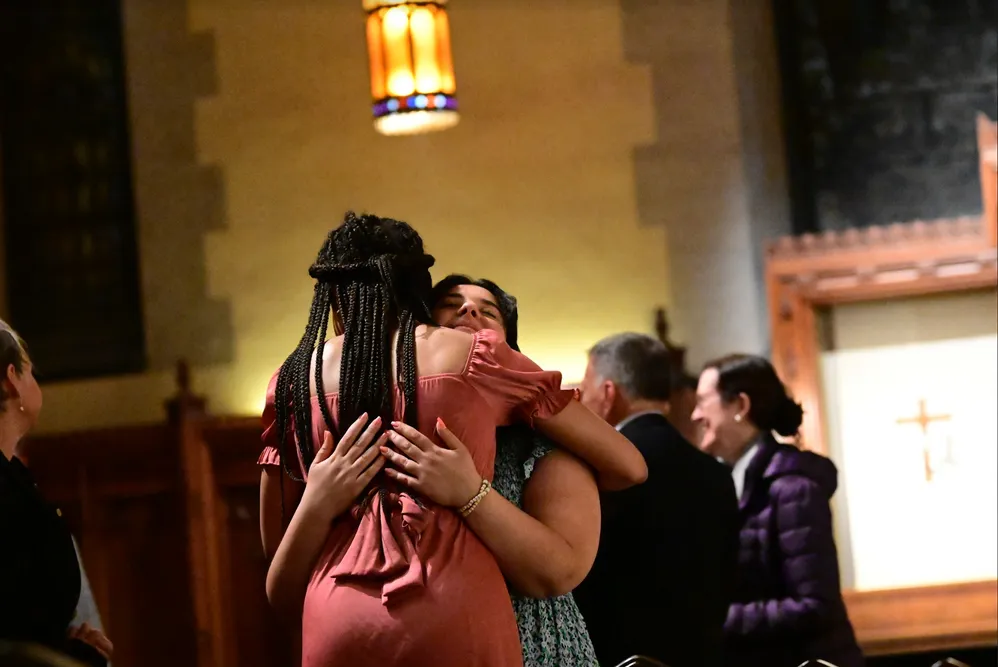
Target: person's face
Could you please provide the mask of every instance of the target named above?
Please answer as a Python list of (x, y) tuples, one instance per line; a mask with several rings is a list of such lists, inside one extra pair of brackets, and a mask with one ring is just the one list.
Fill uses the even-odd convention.
[(613, 407), (616, 394), (616, 387), (613, 382), (602, 379), (597, 373), (594, 365), (590, 359), (580, 386), (580, 402), (601, 418), (608, 421)]
[(738, 456), (734, 451), (738, 446), (740, 439), (738, 435), (745, 428), (741, 422), (747, 409), (742, 400), (738, 400), (726, 403), (718, 391), (718, 370), (709, 367), (701, 375), (698, 382), (695, 408), (692, 414), (692, 419), (699, 427), (701, 434), (700, 448), (707, 453), (726, 460)]
[(12, 363), (8, 365), (4, 379), (7, 384), (8, 405), (7, 409), (16, 411), (19, 415), (27, 420), (29, 428), (35, 424), (42, 407), (42, 393), (33, 373), (33, 368), (30, 360), (25, 360), (22, 365), (22, 369), (19, 374)]
[(433, 319), (438, 326), (466, 331), (472, 333), (485, 329), (496, 331), (505, 339), (505, 325), (495, 295), (486, 289), (475, 285), (457, 285), (434, 306)]

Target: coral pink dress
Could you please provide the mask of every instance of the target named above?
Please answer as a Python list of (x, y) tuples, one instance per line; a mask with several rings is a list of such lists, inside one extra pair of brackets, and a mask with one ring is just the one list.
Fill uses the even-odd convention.
[[(522, 658), (516, 623), (506, 585), (493, 556), (453, 510), (415, 499), (405, 491), (374, 495), (332, 523), (330, 535), (314, 569), (305, 598), (302, 635), (303, 667), (522, 667)], [(482, 476), (492, 480), (497, 426), (519, 420), (528, 422), (561, 412), (574, 394), (560, 389), (561, 373), (544, 371), (501, 341), (493, 331), (476, 333), (463, 373), (419, 377), (417, 391), (419, 431), (435, 439), (434, 423), (439, 416), (467, 446)], [(274, 420), (274, 378), (271, 383), (264, 415), (266, 446), (258, 461), (262, 465), (279, 465)], [(320, 443), (326, 430), (317, 400), (313, 398), (313, 439)], [(401, 393), (396, 388), (394, 415), (399, 419), (402, 413)], [(332, 415), (337, 415), (337, 395), (326, 396)]]

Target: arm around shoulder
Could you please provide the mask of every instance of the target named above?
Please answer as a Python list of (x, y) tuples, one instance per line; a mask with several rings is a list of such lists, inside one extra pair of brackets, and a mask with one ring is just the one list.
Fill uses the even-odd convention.
[(559, 372), (545, 371), (527, 357), (511, 349), (491, 331), (483, 330), (476, 334), (467, 369), (469, 376), (475, 378), (477, 389), (493, 408), (499, 424), (511, 423), (517, 416), (596, 469), (600, 489), (621, 490), (645, 481), (648, 473), (644, 458), (630, 441), (572, 397), (572, 392), (561, 389), (562, 376)]
[(599, 497), (592, 474), (579, 460), (566, 453), (555, 450), (540, 460), (524, 489), (522, 510), (497, 493), (490, 493), (465, 519), (469, 526), (490, 550), (513, 589), (523, 595), (536, 598), (547, 598), (569, 593), (583, 580), (591, 567), (598, 547), (600, 518)]
[(535, 420), (535, 425), (541, 432), (590, 465), (596, 470), (599, 487), (604, 490), (613, 491), (625, 489), (644, 482), (648, 475), (648, 468), (644, 458), (634, 444), (606, 422), (580, 403), (573, 400), (568, 403), (563, 410), (547, 418)]

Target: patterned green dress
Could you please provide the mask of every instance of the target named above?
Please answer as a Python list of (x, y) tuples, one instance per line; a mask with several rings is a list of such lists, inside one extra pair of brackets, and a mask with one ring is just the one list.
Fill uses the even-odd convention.
[[(582, 616), (571, 594), (545, 599), (528, 598), (517, 594), (510, 588), (510, 594), (517, 620), (525, 667), (598, 667), (595, 653)], [(525, 426), (501, 427), (497, 432), (497, 447), (493, 487), (508, 500), (522, 508), (523, 491), (537, 461), (554, 449), (553, 443)]]

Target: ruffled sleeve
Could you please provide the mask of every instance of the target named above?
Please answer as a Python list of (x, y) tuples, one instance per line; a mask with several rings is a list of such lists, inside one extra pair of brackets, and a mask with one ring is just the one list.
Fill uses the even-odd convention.
[(533, 427), (534, 420), (548, 418), (560, 412), (576, 396), (574, 391), (561, 389), (562, 375), (556, 371), (545, 371), (527, 357), (509, 347), (495, 331), (481, 329), (475, 336), (466, 371), (466, 375), (493, 410), (498, 425), (506, 425), (520, 420)]
[[(271, 378), (267, 388), (265, 405), (261, 419), (264, 430), (261, 437), (264, 446), (256, 464), (263, 466), (281, 466), (281, 462), (276, 421), (276, 412), (275, 401), (278, 370)], [(296, 456), (292, 465), (293, 469), (300, 474), (301, 470), (300, 460)], [(297, 447), (291, 447), (288, 452), (297, 452)]]

